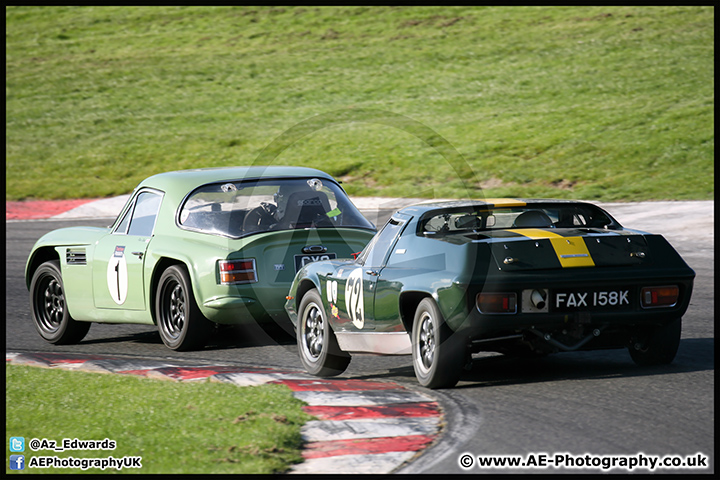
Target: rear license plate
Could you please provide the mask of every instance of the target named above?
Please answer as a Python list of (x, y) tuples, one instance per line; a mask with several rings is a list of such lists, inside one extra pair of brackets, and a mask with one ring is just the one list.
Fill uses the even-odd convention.
[(554, 311), (601, 310), (608, 310), (629, 308), (632, 304), (632, 290), (629, 288), (616, 288), (618, 289), (594, 290), (565, 290), (553, 292), (552, 309)]
[(336, 258), (336, 253), (326, 253), (322, 254), (294, 255), (295, 267), (295, 271), (296, 273), (306, 264), (318, 261), (334, 259)]

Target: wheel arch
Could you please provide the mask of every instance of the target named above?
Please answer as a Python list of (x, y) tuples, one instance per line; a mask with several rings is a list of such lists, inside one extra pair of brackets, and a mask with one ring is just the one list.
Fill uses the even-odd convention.
[(47, 261), (54, 260), (60, 261), (60, 256), (55, 246), (44, 246), (35, 250), (31, 255), (27, 263), (25, 277), (26, 287), (29, 291), (33, 276), (38, 267)]
[[(183, 265), (187, 269), (187, 264), (181, 260), (169, 257), (161, 257), (156, 263), (153, 269), (150, 282), (148, 295), (149, 305), (148, 305), (154, 325), (157, 325), (157, 321), (155, 308), (157, 293), (157, 287), (161, 276), (166, 269), (174, 265)], [(194, 282), (189, 268), (188, 271), (191, 276), (191, 282)], [(195, 294), (194, 289), (194, 283), (193, 284), (193, 295)]]
[(295, 308), (299, 313), (299, 307), (305, 294), (312, 289), (317, 289), (322, 299), (322, 293), (320, 287), (314, 281), (309, 278), (303, 278), (299, 283), (296, 290), (295, 301)]
[(431, 293), (424, 291), (405, 291), (400, 294), (399, 301), (399, 306), (400, 320), (408, 333), (412, 332), (415, 313), (421, 301), (426, 298), (434, 298)]

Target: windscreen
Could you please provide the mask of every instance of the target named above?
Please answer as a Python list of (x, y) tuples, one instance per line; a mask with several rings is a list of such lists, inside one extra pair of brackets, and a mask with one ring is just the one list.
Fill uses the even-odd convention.
[(374, 230), (374, 226), (361, 214), (338, 185), (326, 179), (310, 178), (292, 178), (243, 181), (209, 184), (196, 189), (186, 200), (180, 212), (179, 223), (186, 228), (212, 234), (234, 237), (240, 237), (261, 232), (310, 228), (330, 228), (347, 227)]

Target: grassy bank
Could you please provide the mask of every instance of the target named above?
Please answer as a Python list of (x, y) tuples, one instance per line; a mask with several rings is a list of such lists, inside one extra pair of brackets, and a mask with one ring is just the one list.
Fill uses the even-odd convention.
[[(83, 458), (142, 457), (140, 469), (123, 469), (122, 473), (277, 473), (302, 460), (300, 428), (311, 417), (301, 411), (301, 402), (295, 399), (287, 387), (276, 385), (241, 387), (228, 384), (200, 382), (173, 382), (118, 375), (52, 370), (33, 367), (6, 365), (6, 431), (8, 436), (24, 437), (26, 442), (25, 459), (27, 466), (33, 457), (48, 456)], [(45, 449), (35, 452), (28, 447), (33, 438), (54, 440), (60, 445), (63, 439), (94, 440), (108, 439), (117, 442), (114, 450), (68, 450), (61, 452)], [(35, 473), (83, 473), (79, 468), (25, 469)], [(90, 468), (85, 473), (100, 473), (104, 470)]]
[[(343, 179), (350, 195), (453, 197), (462, 196), (535, 196), (605, 200), (711, 199), (714, 192), (714, 9), (710, 7), (400, 7), (278, 8), (256, 7), (6, 7), (6, 199), (100, 197), (127, 193), (146, 176), (165, 170), (254, 163), (261, 151), (286, 131), (309, 118), (317, 118), (312, 128), (276, 157), (273, 163), (314, 166)], [(454, 146), (470, 169), (453, 169), (442, 149), (397, 119), (383, 123), (353, 112), (386, 111), (419, 122)]]

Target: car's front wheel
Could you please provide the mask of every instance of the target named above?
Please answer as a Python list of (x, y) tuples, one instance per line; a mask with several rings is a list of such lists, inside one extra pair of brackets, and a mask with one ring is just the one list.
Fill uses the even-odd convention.
[(350, 355), (340, 349), (333, 331), (327, 320), (320, 295), (316, 289), (312, 289), (305, 294), (301, 300), (298, 312), (298, 323), (296, 330), (298, 349), (302, 364), (308, 373), (322, 377), (336, 376), (345, 371), (351, 359)]
[(30, 298), (32, 315), (36, 329), (43, 338), (50, 343), (60, 345), (80, 342), (88, 332), (91, 324), (90, 322), (78, 322), (70, 316), (66, 303), (64, 286), (59, 261), (53, 260), (44, 263), (34, 272), (30, 287)]
[(189, 275), (184, 265), (173, 265), (166, 269), (160, 277), (157, 288), (155, 306), (157, 324), (162, 341), (168, 348), (178, 351), (185, 351), (200, 348), (205, 345), (209, 335), (212, 331), (212, 323), (206, 319), (200, 310), (195, 300)]
[(675, 357), (680, 343), (682, 318), (679, 318), (666, 325), (647, 331), (637, 339), (634, 340), (628, 348), (631, 357), (636, 364), (642, 366), (663, 365), (671, 363)]
[(428, 297), (422, 300), (416, 310), (412, 332), (412, 351), (413, 365), (418, 382), (422, 385), (429, 388), (451, 388), (457, 383), (464, 366), (465, 356), (465, 346), (446, 324), (440, 311), (434, 300)]

